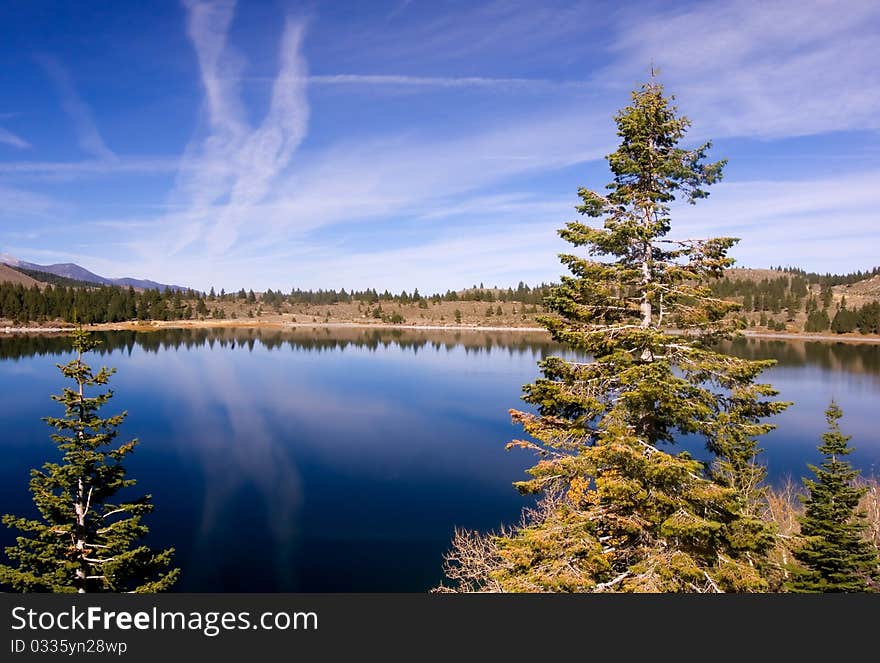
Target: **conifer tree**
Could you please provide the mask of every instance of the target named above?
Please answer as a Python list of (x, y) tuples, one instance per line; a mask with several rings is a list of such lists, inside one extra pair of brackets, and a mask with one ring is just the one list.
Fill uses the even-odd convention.
[(0, 565), (0, 583), (18, 591), (35, 592), (154, 592), (168, 589), (179, 576), (179, 569), (168, 569), (174, 549), (155, 552), (138, 542), (149, 532), (141, 519), (154, 508), (149, 495), (117, 502), (114, 498), (120, 490), (131, 488), (137, 481), (127, 478), (122, 460), (136, 448), (137, 440), (116, 444), (117, 430), (127, 413), (101, 418), (98, 411), (113, 397), (112, 389), (87, 396), (87, 389), (106, 386), (114, 370), (102, 367), (96, 374), (83, 360), (83, 355), (98, 344), (88, 333), (78, 329), (73, 336), (74, 359), (59, 368), (64, 376), (75, 383), (51, 398), (64, 406), (64, 417), (45, 417), (46, 422), (57, 431), (50, 436), (63, 456), (61, 463), (49, 462), (31, 472), (30, 489), (39, 514), (38, 520), (5, 514), (3, 523), (22, 532), (15, 545), (5, 549), (12, 565)]
[[(589, 255), (561, 255), (570, 272), (543, 302), (550, 314), (539, 319), (557, 341), (592, 358), (582, 363), (551, 356), (539, 364), (544, 377), (524, 387), (524, 399), (536, 413), (510, 411), (531, 438), (509, 444), (537, 451), (542, 460), (530, 470), (531, 479), (515, 484), (522, 492), (543, 494), (542, 507), (526, 516), (522, 525), (488, 541), (493, 552), (482, 580), (469, 579), (467, 585), (517, 591), (760, 591), (768, 588), (760, 569), (773, 534), (759, 516), (763, 468), (756, 463), (757, 437), (773, 428), (761, 419), (784, 409), (788, 404), (767, 400), (778, 392), (755, 379), (772, 362), (743, 360), (717, 351), (715, 342), (735, 332), (738, 323), (724, 317), (739, 305), (713, 296), (709, 286), (733, 262), (726, 252), (737, 240), (730, 238), (669, 240), (671, 204), (677, 198), (692, 204), (709, 195), (704, 188), (720, 180), (725, 162), (705, 163), (710, 143), (689, 150), (679, 147), (690, 121), (680, 116), (654, 80), (632, 94), (632, 103), (615, 116), (621, 146), (607, 158), (614, 177), (603, 194), (581, 187), (579, 213), (605, 221), (599, 228), (575, 221), (560, 231), (561, 237)], [(667, 447), (679, 434), (701, 435), (714, 459), (708, 467), (685, 453), (671, 454)], [(459, 578), (466, 553), (454, 548), (447, 560), (447, 575)]]
[(838, 424), (843, 412), (833, 400), (825, 413), (829, 428), (822, 436), (822, 443), (818, 448), (825, 458), (820, 466), (808, 466), (816, 478), (803, 480), (809, 494), (804, 498), (805, 512), (801, 519), (801, 535), (804, 539), (804, 545), (792, 553), (803, 566), (792, 574), (790, 589), (797, 592), (863, 592), (871, 589), (870, 580), (880, 580), (880, 559), (875, 548), (866, 538), (867, 521), (864, 513), (858, 510), (859, 502), (866, 490), (853, 484), (859, 474), (844, 457), (853, 451), (848, 443), (851, 437), (842, 434)]

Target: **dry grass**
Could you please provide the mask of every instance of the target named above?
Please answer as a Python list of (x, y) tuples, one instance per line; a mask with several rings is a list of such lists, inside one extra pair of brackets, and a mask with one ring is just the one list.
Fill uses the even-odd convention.
[(45, 285), (35, 279), (25, 274), (21, 273), (10, 267), (4, 264), (0, 264), (0, 282), (10, 282), (14, 284), (21, 284), (27, 287), (31, 287), (34, 285)]
[[(536, 509), (526, 511), (520, 524), (512, 529), (486, 534), (464, 530), (456, 530), (450, 550), (445, 557), (444, 571), (452, 586), (440, 585), (434, 592), (499, 592), (505, 590), (496, 579), (500, 571), (511, 571), (501, 554), (497, 536), (513, 535), (518, 528), (541, 520), (553, 503), (553, 498), (539, 501)], [(774, 526), (776, 533), (776, 544), (769, 556), (773, 570), (769, 579), (771, 592), (783, 592), (796, 564), (792, 552), (798, 544), (800, 533), (799, 517), (803, 514), (804, 507), (798, 496), (803, 495), (803, 486), (789, 478), (781, 485), (768, 491), (763, 518)], [(859, 506), (868, 518), (865, 536), (880, 551), (880, 479), (861, 479), (858, 483), (867, 490)], [(600, 585), (595, 591), (605, 591), (612, 588)], [(712, 588), (701, 588), (707, 592)]]
[[(245, 323), (256, 321), (273, 324), (307, 323), (381, 324), (381, 317), (376, 317), (374, 313), (380, 304), (382, 314), (389, 316), (397, 313), (407, 325), (451, 326), (461, 325), (484, 327), (538, 327), (536, 320), (543, 310), (540, 306), (527, 305), (520, 302), (477, 302), (469, 301), (428, 303), (424, 309), (416, 303), (402, 304), (382, 302), (378, 305), (370, 305), (360, 302), (330, 304), (326, 305), (306, 304), (284, 304), (278, 307), (258, 303), (208, 301), (207, 306), (210, 312), (218, 307), (225, 318)], [(493, 315), (486, 315), (490, 307)], [(461, 317), (455, 315), (457, 310)]]
[(880, 479), (872, 478), (860, 482), (867, 490), (861, 501), (860, 506), (867, 516), (868, 524), (866, 536), (880, 552)]

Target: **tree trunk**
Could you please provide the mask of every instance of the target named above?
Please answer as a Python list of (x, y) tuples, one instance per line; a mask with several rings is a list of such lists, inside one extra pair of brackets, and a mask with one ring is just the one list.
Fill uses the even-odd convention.
[(74, 505), (76, 517), (76, 524), (74, 530), (74, 536), (76, 553), (79, 566), (76, 571), (76, 583), (78, 593), (85, 593), (86, 589), (87, 577), (90, 571), (89, 564), (83, 559), (87, 553), (85, 549), (86, 543), (86, 509), (84, 499), (84, 493), (82, 479), (78, 479), (77, 499)]
[(641, 326), (645, 328), (650, 327), (652, 323), (652, 305), (650, 301), (648, 289), (651, 281), (650, 258), (650, 244), (646, 244), (641, 267), (642, 271), (642, 300), (640, 308), (642, 315)]
[[(86, 593), (87, 577), (90, 573), (90, 564), (83, 558), (87, 555), (86, 548), (86, 518), (88, 507), (82, 477), (77, 481), (77, 495), (74, 505), (76, 520), (74, 531), (74, 542), (78, 564), (75, 575), (76, 579), (77, 593)], [(80, 418), (81, 422), (85, 420), (84, 398), (84, 385), (81, 379), (78, 379), (78, 387)], [(82, 429), (76, 433), (80, 443), (82, 443), (84, 434)], [(82, 354), (80, 351), (79, 357), (81, 361)], [(91, 492), (89, 492), (89, 502), (91, 496)]]

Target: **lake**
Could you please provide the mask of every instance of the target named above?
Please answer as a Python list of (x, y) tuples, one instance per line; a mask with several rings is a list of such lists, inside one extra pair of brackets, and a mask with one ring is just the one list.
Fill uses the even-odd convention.
[[(536, 363), (547, 354), (566, 354), (540, 333), (315, 328), (285, 331), (244, 329), (103, 332), (101, 349), (89, 362), (118, 368), (110, 384), (116, 393), (105, 413), (128, 410), (120, 439), (140, 438), (140, 445), (126, 465), (140, 492), (152, 493), (156, 509), (147, 519), (150, 546), (175, 546), (177, 564), (183, 571), (178, 591), (415, 591), (424, 592), (442, 580), (442, 558), (456, 527), (490, 529), (515, 521), (527, 501), (510, 486), (535, 460), (527, 451), (503, 449), (506, 442), (522, 434), (508, 419), (508, 408), (521, 406), (520, 387), (537, 376)], [(875, 422), (880, 393), (880, 345), (741, 339), (732, 344), (732, 351), (743, 356), (777, 359), (778, 365), (764, 374), (795, 405), (773, 421), (780, 427), (762, 439), (771, 482), (804, 474), (806, 462), (815, 462), (826, 407), (832, 396), (844, 407), (843, 431), (854, 436), (852, 461), (869, 474), (880, 470), (880, 434)], [(33, 507), (27, 487), (29, 470), (57, 456), (41, 417), (61, 414), (61, 407), (48, 398), (65, 384), (55, 365), (70, 359), (69, 340), (63, 337), (0, 335), (0, 414), (3, 461), (0, 465), (0, 512), (32, 515)], [(0, 545), (10, 545), (14, 533), (0, 526)]]

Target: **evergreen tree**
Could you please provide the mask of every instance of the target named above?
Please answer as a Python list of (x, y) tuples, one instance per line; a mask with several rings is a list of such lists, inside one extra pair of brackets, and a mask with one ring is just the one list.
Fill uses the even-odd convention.
[(865, 538), (867, 523), (864, 513), (858, 510), (859, 501), (866, 491), (853, 484), (859, 473), (844, 457), (853, 451), (848, 442), (852, 437), (841, 434), (838, 422), (842, 415), (841, 408), (833, 401), (825, 413), (829, 428), (822, 436), (822, 443), (818, 448), (825, 458), (820, 467), (809, 465), (816, 479), (803, 479), (809, 495), (804, 498), (805, 512), (801, 519), (801, 533), (805, 544), (793, 554), (804, 568), (795, 570), (790, 586), (794, 592), (863, 592), (869, 590), (871, 579), (880, 579), (880, 559), (876, 550)]
[(197, 314), (203, 316), (208, 316), (208, 309), (204, 298), (200, 297), (199, 298), (195, 309)]
[(128, 477), (121, 461), (136, 448), (137, 439), (114, 445), (118, 427), (125, 418), (126, 412), (101, 419), (97, 414), (113, 395), (111, 389), (88, 397), (86, 389), (105, 386), (115, 370), (102, 368), (96, 373), (83, 361), (83, 355), (98, 345), (85, 331), (74, 331), (73, 344), (77, 357), (59, 368), (64, 376), (75, 383), (74, 388), (66, 387), (61, 394), (51, 397), (65, 407), (64, 417), (45, 417), (46, 422), (56, 430), (51, 436), (63, 457), (61, 463), (50, 462), (31, 472), (30, 489), (41, 518), (35, 520), (5, 514), (3, 523), (24, 533), (5, 552), (14, 565), (0, 565), (0, 583), (19, 591), (78, 592), (155, 592), (169, 588), (179, 576), (179, 569), (168, 569), (174, 549), (155, 552), (138, 543), (149, 532), (141, 519), (153, 509), (149, 495), (116, 503), (109, 502), (121, 491), (137, 483)]
[(824, 284), (821, 289), (821, 293), (822, 305), (824, 309), (828, 309), (831, 304), (833, 300), (833, 294), (832, 287), (828, 284)]
[[(524, 388), (524, 400), (535, 407), (536, 413), (512, 411), (513, 420), (523, 425), (530, 438), (509, 444), (534, 450), (543, 458), (530, 470), (531, 478), (516, 484), (522, 492), (544, 494), (540, 515), (527, 517), (524, 525), (492, 540), (498, 554), (489, 576), (504, 590), (519, 591), (758, 591), (768, 587), (760, 571), (773, 534), (760, 517), (762, 467), (756, 464), (757, 437), (773, 428), (760, 420), (784, 409), (788, 404), (766, 400), (778, 392), (754, 379), (773, 362), (745, 360), (717, 352), (715, 341), (731, 334), (738, 324), (724, 318), (739, 305), (713, 296), (708, 284), (734, 262), (726, 255), (735, 238), (671, 241), (670, 205), (678, 196), (691, 204), (709, 195), (704, 188), (720, 180), (724, 162), (704, 163), (709, 143), (689, 150), (679, 147), (690, 121), (679, 116), (654, 80), (633, 93), (632, 103), (615, 116), (621, 144), (607, 159), (614, 176), (604, 195), (581, 187), (579, 213), (605, 221), (601, 229), (571, 221), (559, 234), (576, 247), (585, 247), (591, 258), (564, 254), (561, 259), (571, 272), (547, 297), (543, 305), (554, 314), (540, 319), (556, 340), (594, 359), (584, 364), (550, 356), (539, 364), (544, 377)], [(680, 434), (702, 435), (714, 459), (709, 468), (685, 453), (672, 454), (665, 449)], [(451, 578), (457, 560), (454, 549), (446, 566)]]
[(858, 316), (858, 325), (859, 331), (863, 334), (880, 334), (880, 302), (875, 301), (864, 305), (860, 310)]
[(831, 322), (831, 330), (836, 333), (850, 333), (856, 330), (858, 322), (858, 316), (856, 312), (846, 308), (845, 297), (839, 309), (835, 315)]
[(804, 331), (809, 332), (819, 332), (829, 330), (830, 322), (828, 316), (824, 309), (820, 310), (814, 310), (809, 314), (805, 324)]

